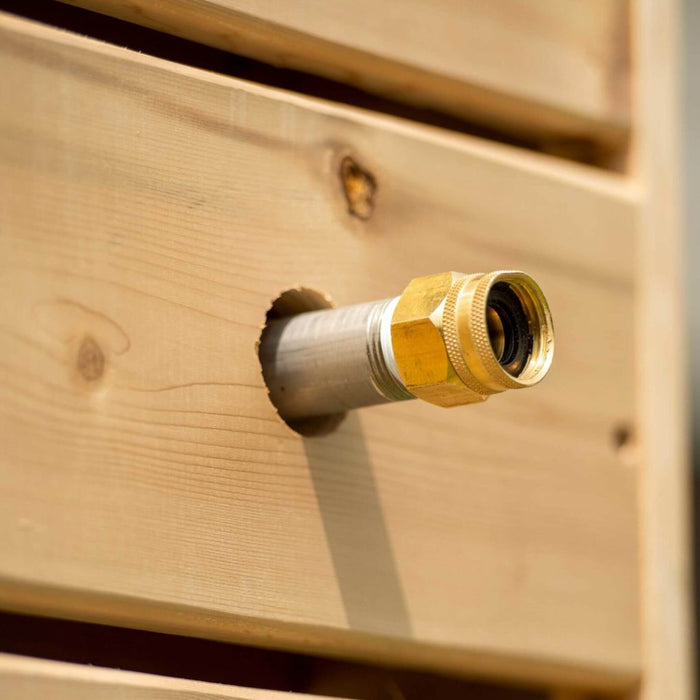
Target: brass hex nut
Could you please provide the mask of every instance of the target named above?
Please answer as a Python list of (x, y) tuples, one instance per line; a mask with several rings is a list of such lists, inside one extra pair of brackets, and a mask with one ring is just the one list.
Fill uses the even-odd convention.
[(447, 407), (484, 401), (487, 396), (465, 385), (451, 364), (443, 327), (443, 312), (451, 292), (469, 276), (455, 272), (444, 272), (412, 280), (401, 295), (391, 320), (391, 334), (395, 362), (407, 389), (416, 397), (440, 406)]

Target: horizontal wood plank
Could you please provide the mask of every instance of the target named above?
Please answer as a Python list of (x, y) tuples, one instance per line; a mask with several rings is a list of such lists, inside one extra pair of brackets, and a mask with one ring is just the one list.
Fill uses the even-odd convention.
[(629, 126), (629, 16), (628, 0), (492, 0), (432, 1), (428, 5), (420, 0), (351, 0), (291, 2), (262, 2), (250, 0), (68, 0), (77, 5), (277, 65), (315, 73), (405, 102), (436, 109), (494, 128), (551, 140), (595, 140), (615, 148), (623, 145)]
[[(5, 183), (0, 198), (0, 604), (6, 607), (405, 664), (621, 688), (633, 682), (639, 671), (636, 471), (614, 452), (613, 431), (633, 417), (632, 321), (636, 194), (614, 175), (309, 99), (161, 61), (4, 15), (0, 23), (0, 172)], [(476, 270), (522, 268), (540, 281), (551, 303), (558, 335), (554, 369), (541, 387), (494, 397), (485, 404), (446, 411), (414, 402), (359, 411), (329, 437), (303, 440), (280, 421), (269, 403), (256, 357), (256, 342), (271, 299), (297, 283), (325, 291), (341, 305), (394, 295), (414, 276), (445, 269)], [(349, 154), (372, 173), (378, 188), (367, 218), (350, 214), (337, 166)]]
[(165, 700), (289, 700), (319, 698), (311, 695), (239, 687), (89, 666), (30, 658), (8, 654), (0, 654), (0, 696), (14, 700), (35, 700), (40, 697), (55, 700)]

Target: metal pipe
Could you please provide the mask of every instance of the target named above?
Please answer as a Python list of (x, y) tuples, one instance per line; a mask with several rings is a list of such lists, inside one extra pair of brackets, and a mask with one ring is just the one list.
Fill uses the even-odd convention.
[(546, 299), (533, 279), (521, 272), (503, 271), (483, 274), (442, 273), (413, 280), (400, 296), (341, 308), (307, 312), (268, 321), (261, 339), (259, 354), (271, 400), (284, 420), (295, 422), (304, 418), (342, 414), (351, 409), (418, 397), (443, 407), (483, 401), (490, 395), (507, 389), (529, 387), (539, 382), (549, 370), (553, 353), (553, 325)]
[(413, 398), (401, 380), (391, 351), (390, 328), (391, 315), (398, 298), (340, 308), (310, 312), (268, 322), (260, 348), (260, 356), (271, 400), (281, 415), (287, 420), (346, 412), (350, 409)]

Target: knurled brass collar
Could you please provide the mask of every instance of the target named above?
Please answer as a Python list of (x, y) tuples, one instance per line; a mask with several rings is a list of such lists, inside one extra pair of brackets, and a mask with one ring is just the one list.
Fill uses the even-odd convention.
[[(473, 376), (490, 393), (533, 386), (543, 378), (551, 365), (554, 343), (552, 318), (547, 302), (539, 286), (529, 275), (518, 271), (499, 271), (471, 277), (460, 289), (454, 310), (456, 330), (465, 363)], [(510, 373), (501, 365), (494, 352), (487, 322), (487, 310), (490, 292), (497, 283), (505, 283), (514, 292), (521, 304), (528, 321), (531, 340), (529, 358), (522, 372), (516, 376)]]

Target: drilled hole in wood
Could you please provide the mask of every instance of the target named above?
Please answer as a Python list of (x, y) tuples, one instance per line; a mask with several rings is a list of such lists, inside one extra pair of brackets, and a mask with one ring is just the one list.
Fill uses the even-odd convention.
[(613, 446), (617, 454), (624, 463), (631, 464), (635, 463), (637, 455), (637, 447), (633, 427), (627, 424), (621, 423), (614, 427), (612, 433), (612, 438)]
[(613, 431), (613, 441), (614, 445), (617, 450), (621, 449), (628, 445), (632, 439), (631, 428), (626, 425), (617, 425)]
[[(257, 346), (263, 377), (268, 388), (270, 378), (266, 370), (266, 364), (262, 359), (260, 352), (270, 321), (295, 315), (306, 312), (333, 308), (334, 304), (328, 295), (314, 289), (302, 287), (298, 287), (284, 291), (275, 299), (266, 314), (266, 320)], [(328, 434), (335, 430), (345, 418), (345, 413), (311, 417), (298, 420), (286, 420), (279, 416), (290, 428), (304, 437), (319, 436)], [(284, 391), (284, 387), (280, 387), (280, 391)]]

